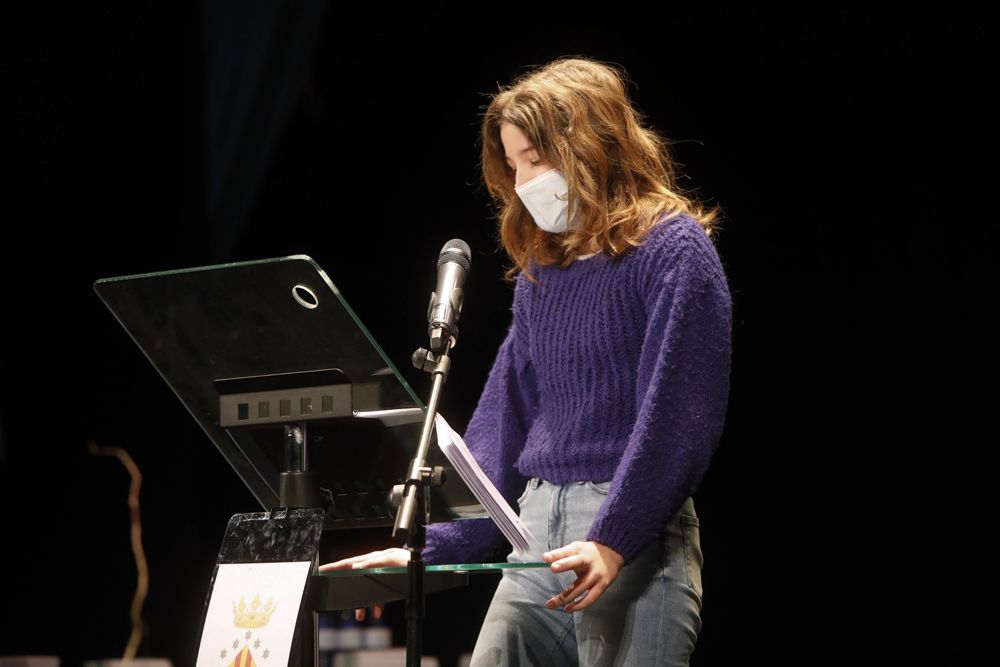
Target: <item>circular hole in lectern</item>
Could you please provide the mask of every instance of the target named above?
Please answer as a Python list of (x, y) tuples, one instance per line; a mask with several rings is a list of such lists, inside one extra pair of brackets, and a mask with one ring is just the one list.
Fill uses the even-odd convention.
[(301, 284), (297, 284), (292, 289), (293, 298), (302, 306), (309, 309), (314, 309), (318, 307), (319, 303), (318, 297), (316, 295), (309, 287)]

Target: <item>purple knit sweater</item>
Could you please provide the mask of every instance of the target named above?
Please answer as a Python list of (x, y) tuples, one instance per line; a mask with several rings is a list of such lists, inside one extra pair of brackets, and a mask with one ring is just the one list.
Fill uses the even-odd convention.
[[(681, 214), (656, 224), (641, 245), (616, 258), (602, 252), (564, 267), (533, 267), (540, 284), (531, 283), (523, 273), (517, 276), (512, 307), (513, 319), (463, 437), (484, 471), (514, 508), (530, 477), (538, 477), (556, 483), (587, 480), (612, 482), (587, 537), (617, 550), (628, 564), (662, 531), (703, 478), (722, 431), (728, 396), (730, 369), (731, 303), (726, 277), (713, 244), (693, 218)], [(490, 519), (468, 519), (427, 526), (426, 563), (477, 562), (500, 545), (502, 535)]]

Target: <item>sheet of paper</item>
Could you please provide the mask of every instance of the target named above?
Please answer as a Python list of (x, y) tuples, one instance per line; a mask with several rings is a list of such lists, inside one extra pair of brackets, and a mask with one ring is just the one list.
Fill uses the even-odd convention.
[(288, 663), (292, 639), (305, 585), (312, 563), (308, 561), (297, 562), (226, 564), (219, 565), (198, 653), (197, 667), (229, 667), (233, 665), (283, 665)]
[(506, 538), (518, 552), (526, 552), (533, 537), (520, 518), (480, 467), (462, 439), (450, 426), (441, 414), (437, 413), (435, 417), (436, 434), (440, 448), (475, 496), (480, 502)]

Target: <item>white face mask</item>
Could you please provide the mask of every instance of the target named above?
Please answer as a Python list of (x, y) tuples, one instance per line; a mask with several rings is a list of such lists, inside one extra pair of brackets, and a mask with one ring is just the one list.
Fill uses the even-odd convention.
[[(515, 188), (517, 194), (532, 216), (537, 225), (545, 231), (555, 233), (565, 231), (567, 227), (568, 195), (568, 185), (560, 171), (553, 168), (539, 175), (527, 182)], [(574, 227), (578, 217), (574, 216)]]

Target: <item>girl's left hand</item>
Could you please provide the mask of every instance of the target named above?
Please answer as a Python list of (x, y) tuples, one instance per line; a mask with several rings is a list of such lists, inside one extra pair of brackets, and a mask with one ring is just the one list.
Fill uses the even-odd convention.
[(564, 591), (546, 602), (546, 608), (555, 609), (564, 605), (565, 612), (573, 612), (587, 608), (599, 599), (604, 592), (616, 579), (620, 570), (624, 564), (624, 558), (614, 549), (593, 541), (575, 541), (563, 547), (543, 554), (543, 561), (550, 563), (553, 572), (572, 570), (577, 573), (577, 579)]

